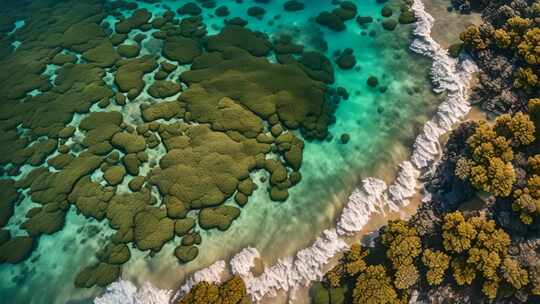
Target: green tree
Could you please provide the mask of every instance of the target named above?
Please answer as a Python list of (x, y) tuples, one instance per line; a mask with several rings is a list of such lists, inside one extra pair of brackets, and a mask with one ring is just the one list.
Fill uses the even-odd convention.
[(521, 289), (529, 283), (529, 277), (527, 271), (521, 267), (517, 261), (508, 257), (504, 259), (502, 267), (503, 278), (509, 283), (516, 289)]
[(388, 304), (399, 303), (398, 295), (391, 283), (391, 278), (387, 275), (386, 270), (383, 265), (371, 265), (366, 268), (365, 272), (359, 275), (357, 279), (355, 288), (353, 291), (353, 299), (354, 303), (363, 304)]
[(423, 252), (422, 259), (422, 263), (426, 266), (428, 270), (426, 274), (426, 278), (429, 284), (433, 286), (441, 284), (444, 279), (445, 273), (449, 266), (450, 261), (450, 257), (446, 254), (440, 251), (432, 251), (431, 249), (427, 249)]

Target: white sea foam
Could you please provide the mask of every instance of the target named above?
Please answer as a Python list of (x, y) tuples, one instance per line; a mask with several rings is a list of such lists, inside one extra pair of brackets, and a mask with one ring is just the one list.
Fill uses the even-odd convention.
[(163, 290), (155, 287), (148, 283), (143, 284), (141, 288), (137, 288), (132, 282), (122, 280), (111, 284), (107, 287), (106, 292), (103, 296), (94, 299), (94, 304), (169, 304), (172, 292), (169, 290)]
[[(383, 213), (388, 210), (396, 211), (409, 203), (409, 199), (415, 194), (420, 173), (429, 169), (440, 153), (439, 137), (448, 131), (470, 111), (467, 95), (471, 75), (476, 69), (475, 63), (465, 58), (458, 61), (449, 57), (447, 51), (434, 41), (430, 35), (434, 19), (425, 10), (421, 0), (414, 0), (412, 8), (417, 20), (414, 31), (415, 38), (410, 47), (415, 52), (431, 57), (433, 61), (431, 72), (434, 92), (445, 93), (446, 97), (433, 118), (425, 124), (422, 133), (418, 135), (415, 141), (410, 161), (406, 161), (401, 164), (396, 180), (389, 187), (381, 179), (367, 178), (362, 181), (362, 187), (353, 191), (337, 222), (336, 228), (324, 231), (312, 245), (299, 251), (295, 256), (282, 258), (273, 265), (267, 266), (261, 275), (256, 276), (250, 271), (260, 254), (255, 248), (245, 248), (233, 257), (228, 264), (233, 274), (238, 274), (244, 279), (248, 293), (256, 303), (263, 298), (275, 296), (279, 291), (288, 292), (290, 301), (294, 299), (295, 292), (299, 287), (308, 285), (312, 281), (321, 279), (325, 267), (332, 257), (348, 248), (342, 237), (356, 233), (363, 229), (371, 217), (377, 213)], [(226, 269), (226, 262), (219, 261), (211, 266), (193, 274), (180, 289), (177, 296), (184, 294), (199, 281), (219, 282)], [(112, 288), (113, 293), (131, 297), (140, 293), (130, 288), (128, 292), (119, 292)], [(95, 304), (106, 304), (118, 302), (100, 302), (96, 300)], [(122, 303), (154, 303), (125, 301)]]

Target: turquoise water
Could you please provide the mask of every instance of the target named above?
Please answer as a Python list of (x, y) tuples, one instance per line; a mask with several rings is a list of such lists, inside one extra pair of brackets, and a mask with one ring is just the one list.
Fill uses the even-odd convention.
[[(138, 283), (148, 281), (161, 288), (176, 288), (187, 273), (206, 266), (219, 259), (225, 259), (247, 246), (255, 247), (261, 252), (263, 261), (269, 264), (281, 257), (287, 256), (306, 246), (326, 228), (332, 226), (350, 192), (362, 178), (369, 176), (391, 179), (399, 162), (408, 157), (408, 150), (415, 135), (437, 106), (438, 98), (432, 95), (427, 77), (430, 61), (408, 51), (411, 26), (400, 26), (393, 32), (384, 31), (379, 22), (381, 5), (374, 0), (356, 1), (359, 15), (375, 17), (376, 22), (363, 29), (353, 20), (347, 21), (347, 30), (337, 33), (322, 27), (309, 20), (322, 11), (332, 9), (331, 1), (307, 1), (306, 10), (293, 13), (284, 12), (281, 7), (284, 1), (275, 0), (268, 4), (256, 4), (267, 9), (263, 21), (246, 16), (246, 9), (255, 2), (246, 0), (241, 5), (233, 1), (218, 1), (228, 6), (232, 17), (239, 16), (249, 21), (248, 28), (272, 35), (289, 32), (309, 49), (309, 38), (324, 37), (328, 44), (327, 56), (331, 58), (336, 49), (353, 48), (359, 69), (344, 71), (336, 67), (336, 85), (346, 88), (350, 94), (349, 100), (341, 102), (336, 113), (336, 123), (329, 128), (333, 138), (328, 141), (307, 142), (301, 171), (303, 178), (302, 182), (290, 190), (290, 198), (284, 203), (276, 203), (269, 200), (265, 187), (259, 187), (230, 229), (225, 232), (202, 231), (203, 241), (198, 259), (186, 265), (179, 265), (172, 253), (179, 240), (172, 241), (153, 257), (133, 249), (131, 261), (124, 265), (122, 277)], [(12, 303), (85, 303), (101, 292), (99, 288), (85, 290), (75, 289), (72, 283), (78, 270), (94, 261), (93, 255), (111, 232), (103, 223), (91, 222), (70, 210), (63, 230), (51, 236), (43, 236), (29, 260), (17, 265), (0, 265), (0, 294)], [(189, 1), (160, 1), (155, 3), (138, 2), (139, 6), (146, 8), (156, 15), (161, 14), (167, 6), (174, 10)], [(210, 34), (218, 32), (224, 19), (208, 16), (211, 10), (203, 12)], [(18, 206), (9, 226), (14, 226), (32, 202), (27, 199)], [(366, 81), (369, 76), (378, 76), (380, 85), (389, 88), (383, 93), (367, 86)], [(148, 41), (144, 41), (142, 53), (155, 53), (155, 47)], [(339, 137), (345, 133), (351, 135), (348, 144), (340, 144)], [(362, 35), (362, 31), (375, 31), (376, 36)], [(265, 173), (253, 173), (257, 182)], [(116, 17), (109, 16), (104, 19), (112, 23)], [(394, 7), (399, 7), (398, 1), (391, 2)], [(277, 14), (282, 16), (268, 24)]]

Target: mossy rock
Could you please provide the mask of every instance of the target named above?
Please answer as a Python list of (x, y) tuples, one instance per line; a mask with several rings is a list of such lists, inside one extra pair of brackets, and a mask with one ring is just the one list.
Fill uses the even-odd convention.
[(129, 248), (126, 244), (120, 244), (108, 243), (102, 250), (97, 253), (97, 256), (102, 262), (115, 265), (120, 265), (126, 263), (130, 259), (131, 255)]
[(178, 9), (177, 8), (177, 13), (181, 15), (189, 15), (196, 16), (201, 14), (202, 13), (202, 9), (195, 3), (193, 2), (189, 2), (185, 4)]
[(221, 6), (217, 8), (214, 13), (217, 17), (225, 17), (229, 15), (230, 13), (229, 8), (225, 6)]
[(82, 54), (82, 58), (88, 62), (104, 68), (113, 66), (120, 58), (120, 57), (115, 50), (111, 42), (105, 41), (94, 48), (90, 49), (86, 51)]
[(140, 161), (135, 153), (131, 153), (133, 154), (127, 154), (122, 160), (126, 170), (130, 175), (136, 176), (138, 175), (140, 170), (139, 170), (141, 163), (141, 161)]
[(337, 13), (324, 11), (319, 14), (316, 18), (316, 22), (331, 29), (335, 31), (342, 31), (346, 29), (345, 25), (343, 21)]
[(376, 87), (377, 86), (379, 82), (377, 77), (373, 76), (369, 76), (367, 80), (367, 82), (368, 86), (372, 87)]
[(122, 44), (117, 47), (117, 51), (120, 56), (127, 58), (133, 58), (138, 56), (140, 52), (141, 49), (139, 45), (134, 45)]
[(393, 10), (389, 5), (385, 5), (382, 9), (381, 11), (381, 15), (384, 17), (391, 17), (393, 14)]
[(167, 120), (172, 118), (176, 116), (182, 112), (182, 108), (181, 104), (176, 101), (165, 101), (150, 105), (142, 109), (142, 116), (145, 121), (149, 122), (154, 121), (159, 119), (163, 119)]
[(167, 216), (170, 218), (174, 219), (178, 219), (185, 218), (189, 209), (189, 205), (186, 204), (181, 201), (175, 197), (170, 196), (166, 196), (164, 200), (164, 203), (166, 207), (167, 211)]
[(303, 10), (305, 6), (302, 2), (294, 0), (288, 0), (290, 1), (286, 1), (283, 5), (283, 9), (288, 12), (294, 12)]
[(416, 22), (417, 19), (416, 18), (414, 14), (411, 10), (402, 11), (399, 17), (398, 20), (400, 24), (410, 24)]
[(188, 217), (188, 218), (176, 220), (175, 222), (175, 226), (174, 230), (176, 235), (181, 236), (185, 235), (187, 233), (192, 230), (195, 226), (195, 220), (192, 218)]
[(181, 263), (187, 263), (193, 260), (197, 257), (199, 253), (199, 249), (195, 246), (191, 245), (193, 246), (177, 246), (174, 252), (175, 255)]
[(78, 273), (75, 279), (75, 286), (81, 288), (88, 288), (92, 287), (96, 285), (101, 287), (105, 287), (115, 281), (120, 277), (121, 269), (119, 265), (113, 265), (105, 263), (98, 263), (98, 264), (84, 268), (81, 272)]
[(373, 17), (369, 16), (358, 16), (356, 19), (357, 23), (362, 26), (364, 26), (368, 24), (373, 22)]
[(353, 53), (353, 49), (345, 49), (336, 60), (336, 63), (341, 69), (346, 70), (353, 69), (356, 64), (356, 59)]
[[(112, 228), (118, 231), (113, 237), (113, 241), (125, 243), (135, 240), (134, 239), (135, 216), (145, 210), (151, 205), (155, 203), (155, 200), (148, 189), (142, 189), (141, 191), (133, 193), (128, 193), (116, 194), (109, 202), (107, 206), (107, 211), (106, 215)], [(146, 239), (144, 239), (147, 226), (143, 224), (139, 227), (140, 239), (146, 241)], [(143, 216), (141, 219), (147, 218), (149, 216)]]
[(164, 140), (165, 146), (172, 147), (160, 161), (160, 169), (154, 171), (150, 178), (151, 183), (158, 186), (159, 190), (165, 195), (172, 195), (193, 208), (200, 208), (219, 205), (232, 195), (236, 190), (239, 180), (247, 178), (250, 170), (255, 169), (255, 155), (268, 151), (268, 146), (259, 143), (254, 139), (248, 139), (238, 143), (222, 132), (214, 132), (204, 125), (185, 127), (185, 135), (167, 135), (166, 128), (160, 134)]
[(112, 145), (117, 148), (122, 150), (126, 153), (136, 153), (142, 151), (146, 149), (146, 143), (143, 137), (138, 135), (125, 132), (120, 132), (113, 135), (111, 141)]
[(218, 206), (220, 207), (206, 208), (202, 209), (199, 213), (199, 225), (204, 229), (211, 229), (216, 228), (222, 231), (227, 230), (235, 219), (240, 215), (240, 209), (230, 206)]
[(274, 184), (282, 182), (287, 179), (287, 171), (284, 165), (280, 162), (276, 160), (272, 159), (267, 159), (264, 166), (267, 171), (271, 174), (271, 182)]
[(125, 34), (129, 33), (131, 30), (136, 29), (149, 22), (152, 16), (150, 12), (145, 9), (141, 9), (133, 12), (131, 16), (115, 24), (116, 33)]
[(242, 207), (246, 205), (247, 204), (249, 199), (247, 195), (241, 192), (237, 192), (234, 197), (235, 201), (238, 205)]
[(202, 54), (202, 49), (197, 40), (181, 37), (170, 37), (165, 40), (163, 48), (163, 56), (170, 60), (179, 62), (181, 64), (187, 64), (192, 63), (194, 59)]
[(60, 130), (58, 134), (58, 137), (65, 139), (70, 138), (75, 133), (76, 129), (75, 127), (71, 126), (67, 126)]
[(201, 237), (199, 233), (191, 233), (189, 234), (188, 234), (183, 237), (181, 242), (183, 246), (200, 245), (202, 241)]
[(382, 25), (385, 30), (392, 31), (397, 27), (398, 22), (396, 20), (392, 19), (386, 19), (382, 21)]
[(247, 15), (253, 17), (261, 19), (262, 17), (266, 12), (267, 11), (263, 8), (258, 6), (254, 6), (247, 9)]
[[(193, 113), (195, 121), (201, 118), (210, 119), (209, 113), (216, 113), (219, 104), (225, 96), (235, 96), (234, 102), (238, 103), (258, 116), (264, 118), (270, 117), (274, 112), (278, 114), (283, 126), (289, 129), (301, 128), (304, 136), (311, 138), (326, 138), (328, 124), (331, 120), (332, 109), (324, 100), (325, 85), (309, 78), (298, 63), (294, 65), (268, 63), (267, 59), (260, 59), (238, 49), (229, 48), (220, 61), (214, 61), (211, 66), (185, 72), (181, 74), (181, 80), (188, 84), (188, 88), (180, 97), (187, 105), (186, 111)], [(313, 65), (319, 67), (321, 63), (311, 59), (308, 65), (313, 61)]]
[(289, 195), (288, 191), (285, 189), (279, 189), (279, 188), (274, 186), (270, 188), (270, 196), (271, 200), (281, 202), (286, 201)]
[(206, 47), (208, 51), (218, 51), (222, 52), (229, 47), (237, 47), (245, 50), (255, 56), (267, 56), (271, 49), (271, 43), (263, 36), (241, 26), (232, 25), (228, 25), (218, 34), (213, 36), (209, 36), (206, 41)]
[(27, 231), (30, 236), (39, 236), (43, 234), (52, 234), (59, 231), (64, 227), (65, 221), (66, 211), (57, 209), (60, 207), (49, 208), (55, 204), (53, 202), (42, 207), (34, 209), (40, 212), (34, 212), (30, 218), (27, 213), (28, 219), (20, 226)]
[(181, 88), (180, 84), (176, 82), (172, 81), (164, 80), (158, 80), (160, 81), (155, 81), (148, 89), (148, 94), (155, 98), (163, 98), (170, 97), (180, 92)]
[(34, 241), (32, 237), (20, 236), (9, 240), (0, 245), (0, 264), (3, 263), (17, 264), (23, 261), (29, 257), (33, 249)]
[(108, 203), (115, 193), (111, 189), (107, 189), (98, 183), (93, 183), (89, 175), (79, 180), (68, 197), (68, 201), (76, 205), (78, 212), (81, 212), (85, 216), (95, 218), (99, 220), (103, 219), (106, 214)]
[(141, 250), (147, 250), (149, 249), (158, 252), (165, 243), (173, 239), (175, 222), (171, 219), (167, 217), (167, 212), (165, 209), (155, 208), (148, 208), (141, 212), (137, 213), (134, 219), (134, 237), (137, 248)]
[(241, 181), (238, 186), (238, 190), (244, 194), (248, 196), (250, 196), (256, 188), (256, 186), (254, 182), (253, 182), (251, 178), (247, 178), (247, 179)]
[(4, 227), (8, 222), (14, 212), (14, 204), (18, 201), (19, 195), (15, 186), (15, 180), (2, 179), (0, 182), (0, 227)]
[(137, 176), (133, 178), (128, 184), (129, 189), (134, 192), (137, 192), (141, 190), (145, 182), (145, 178), (142, 176)]
[(121, 92), (128, 93), (128, 97), (133, 98), (137, 97), (143, 89), (144, 87), (143, 75), (152, 71), (157, 67), (156, 59), (151, 56), (147, 55), (140, 58), (119, 60), (116, 64), (118, 68), (115, 77), (115, 82)]
[(71, 54), (68, 54), (60, 53), (56, 55), (55, 56), (52, 60), (52, 62), (53, 64), (61, 66), (67, 63), (74, 63), (77, 61), (77, 57), (75, 55)]
[(68, 166), (75, 158), (75, 156), (71, 154), (60, 154), (56, 156), (48, 159), (47, 162), (48, 165), (58, 170), (61, 170)]
[(122, 166), (112, 166), (105, 171), (103, 176), (109, 185), (114, 186), (115, 186), (121, 183), (126, 173), (126, 169)]

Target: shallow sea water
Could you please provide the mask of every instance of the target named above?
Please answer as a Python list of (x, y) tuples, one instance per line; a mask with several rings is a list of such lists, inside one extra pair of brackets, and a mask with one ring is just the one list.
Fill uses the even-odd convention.
[[(373, 176), (391, 182), (397, 169), (397, 164), (408, 157), (413, 139), (438, 105), (440, 98), (432, 94), (427, 74), (432, 61), (409, 51), (411, 26), (398, 26), (394, 32), (385, 31), (380, 24), (380, 11), (383, 6), (374, 0), (356, 1), (359, 16), (373, 16), (376, 21), (363, 30), (354, 20), (346, 22), (347, 30), (337, 33), (317, 25), (312, 19), (320, 12), (334, 7), (329, 0), (306, 1), (306, 9), (290, 14), (282, 10), (283, 0), (275, 0), (267, 4), (259, 4), (246, 0), (241, 5), (233, 1), (220, 1), (218, 5), (227, 5), (231, 12), (230, 17), (239, 16), (249, 21), (248, 28), (264, 32), (271, 36), (281, 33), (290, 33), (309, 49), (309, 40), (314, 37), (326, 39), (329, 48), (326, 54), (330, 59), (336, 49), (353, 48), (359, 70), (343, 71), (336, 67), (336, 85), (346, 88), (350, 94), (349, 100), (341, 102), (336, 113), (336, 123), (329, 128), (334, 137), (329, 141), (306, 142), (302, 167), (302, 182), (290, 190), (290, 198), (284, 203), (271, 202), (264, 186), (259, 187), (242, 211), (241, 215), (226, 232), (201, 231), (203, 239), (198, 259), (186, 265), (179, 265), (173, 254), (178, 238), (170, 242), (157, 254), (150, 258), (147, 253), (132, 250), (132, 258), (123, 268), (122, 278), (141, 284), (147, 280), (159, 288), (176, 289), (187, 274), (221, 259), (226, 259), (248, 246), (257, 248), (264, 264), (271, 264), (281, 257), (290, 255), (309, 244), (325, 229), (333, 225), (350, 193), (359, 183), (362, 178)], [(27, 261), (17, 265), (0, 265), (0, 297), (10, 299), (10, 303), (88, 303), (101, 289), (78, 290), (73, 287), (73, 279), (80, 268), (91, 263), (93, 255), (111, 232), (104, 223), (92, 222), (70, 210), (63, 230), (53, 235), (42, 237), (38, 247)], [(154, 4), (139, 2), (139, 7), (148, 9), (157, 16), (168, 7), (174, 10), (189, 1), (177, 1), (160, 1)], [(203, 14), (210, 34), (218, 32), (224, 19), (208, 16), (214, 10), (204, 10)], [(14, 227), (32, 203), (28, 198), (18, 206), (10, 224)], [(260, 20), (247, 16), (246, 9), (254, 4), (266, 8), (264, 19)], [(372, 75), (378, 77), (380, 85), (389, 88), (383, 93), (368, 87), (365, 80)], [(142, 54), (153, 54), (159, 47), (145, 39)], [(338, 138), (345, 133), (350, 134), (350, 142), (341, 145)], [(258, 172), (253, 174), (255, 182), (266, 173)], [(276, 15), (282, 15), (271, 26), (268, 22)], [(374, 37), (361, 34), (371, 30), (377, 32)], [(397, 12), (400, 3), (393, 0), (391, 4)], [(114, 17), (110, 16), (104, 20), (114, 24)], [(147, 86), (152, 78), (150, 74), (145, 77)], [(112, 104), (107, 110), (115, 109)]]

